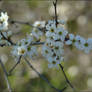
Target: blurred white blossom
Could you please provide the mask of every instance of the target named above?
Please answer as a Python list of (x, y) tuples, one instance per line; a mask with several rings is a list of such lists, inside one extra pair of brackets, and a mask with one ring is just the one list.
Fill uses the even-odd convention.
[(8, 17), (7, 12), (3, 13), (4, 12), (1, 12), (0, 21), (0, 31), (7, 30), (8, 28)]
[(71, 77), (74, 77), (78, 75), (79, 69), (77, 66), (71, 66), (70, 69), (69, 67), (67, 71)]

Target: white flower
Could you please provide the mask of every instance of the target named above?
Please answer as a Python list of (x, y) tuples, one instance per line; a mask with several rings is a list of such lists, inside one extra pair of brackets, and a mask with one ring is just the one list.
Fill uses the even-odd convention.
[(86, 40), (82, 37), (78, 35), (75, 37), (75, 40), (74, 45), (75, 45), (77, 49), (82, 50), (84, 50), (85, 53), (89, 53), (90, 51), (91, 49), (92, 51), (92, 38), (88, 38), (88, 40)]
[(64, 49), (63, 48), (64, 44), (62, 42), (58, 41), (57, 42), (53, 42), (52, 44), (53, 48), (53, 52), (57, 55), (55, 56), (60, 55), (58, 56), (64, 55)]
[(66, 45), (71, 45), (72, 44), (74, 39), (74, 35), (72, 34), (67, 35), (70, 37), (68, 38), (67, 39), (65, 42)]
[[(49, 20), (47, 24), (46, 25), (46, 30), (50, 30), (51, 27), (56, 27), (56, 21), (54, 20)], [(63, 20), (57, 20), (58, 24), (60, 24), (64, 25), (65, 23), (65, 21)]]
[(44, 28), (45, 27), (45, 23), (47, 22), (43, 21), (37, 21), (32, 25), (35, 27)]
[(22, 39), (19, 41), (18, 42), (18, 46), (26, 46), (30, 45), (30, 44), (33, 40), (33, 38), (29, 36), (28, 35), (26, 39)]
[(18, 55), (17, 50), (18, 46), (14, 46), (12, 52), (11, 53), (12, 55), (17, 57)]
[(57, 41), (53, 43), (53, 46), (56, 47), (63, 48), (64, 44), (62, 42), (58, 41)]
[(27, 49), (27, 53), (28, 57), (32, 59), (33, 58), (35, 57), (33, 56), (37, 56), (37, 48), (34, 46), (28, 46)]
[(75, 37), (75, 41), (74, 45), (75, 45), (77, 49), (82, 50), (84, 49), (84, 45), (86, 41), (84, 38), (78, 35)]
[(8, 28), (8, 17), (7, 13), (5, 13), (1, 12), (0, 21), (0, 30), (2, 31), (3, 30), (7, 30)]
[(3, 13), (2, 11), (1, 13), (0, 20), (3, 21), (7, 21), (9, 17), (8, 18), (7, 12)]
[(53, 48), (54, 53), (58, 56), (60, 56), (64, 55), (64, 49), (56, 47), (55, 48), (54, 50)]
[(53, 55), (53, 53), (51, 49), (52, 48), (50, 48), (47, 46), (43, 45), (42, 48), (42, 54), (43, 56), (48, 58), (49, 57)]
[(55, 35), (55, 32), (56, 28), (55, 27), (51, 27), (50, 26), (49, 31), (46, 32), (46, 37), (50, 37)]
[(6, 22), (2, 22), (4, 23), (0, 23), (0, 30), (2, 31), (3, 30), (7, 30), (8, 28), (8, 23)]
[(58, 34), (55, 33), (53, 36), (53, 38), (56, 42), (56, 40), (60, 40), (60, 36), (59, 38)]
[(56, 35), (54, 32), (52, 33), (48, 31), (47, 33), (46, 31), (46, 37), (47, 37), (54, 40), (54, 36)]
[(18, 41), (17, 45), (20, 46), (21, 46), (25, 45), (26, 39), (20, 39), (22, 40)]
[(33, 42), (34, 40), (34, 39), (33, 35), (29, 34), (31, 35), (27, 35), (26, 40), (27, 40), (29, 44)]
[(48, 65), (49, 68), (55, 68), (53, 67), (58, 68), (58, 64), (59, 64), (61, 63), (55, 60), (56, 59), (49, 57), (51, 58), (47, 58), (51, 60), (48, 61), (50, 61)]
[(25, 46), (21, 46), (17, 48), (18, 54), (19, 55), (25, 55), (27, 51), (27, 48)]
[(58, 20), (59, 23), (63, 25), (66, 23), (65, 20)]
[(46, 30), (50, 30), (51, 28), (52, 26), (52, 28), (57, 26), (56, 25), (55, 22), (56, 24), (55, 20), (49, 20), (46, 26)]
[[(49, 63), (48, 66), (49, 68), (54, 68), (55, 67), (55, 68), (58, 68), (58, 64), (60, 64), (61, 61), (63, 61), (63, 57), (62, 56), (60, 60), (57, 60), (56, 58), (50, 57), (48, 58)], [(60, 60), (62, 60), (60, 61)]]
[(56, 28), (55, 26), (51, 26), (50, 28), (49, 26), (49, 29), (46, 33), (46, 37), (52, 40), (59, 40), (64, 41), (66, 36), (68, 33), (63, 27), (58, 27)]
[(32, 34), (35, 38), (40, 39), (40, 38), (43, 34), (44, 33), (40, 30), (36, 28), (33, 28), (32, 33)]
[(46, 38), (52, 41), (55, 40), (57, 40), (57, 38), (55, 38), (56, 34), (55, 30), (56, 32), (56, 28), (55, 27), (51, 27), (50, 26), (49, 31), (46, 32)]
[(84, 47), (84, 49), (83, 49), (85, 53), (89, 53), (90, 51), (91, 49), (92, 51), (92, 39), (89, 38), (86, 42), (85, 40)]
[(64, 41), (67, 34), (68, 34), (68, 30), (67, 32), (63, 27), (59, 27), (58, 29), (57, 27), (56, 33), (61, 41)]

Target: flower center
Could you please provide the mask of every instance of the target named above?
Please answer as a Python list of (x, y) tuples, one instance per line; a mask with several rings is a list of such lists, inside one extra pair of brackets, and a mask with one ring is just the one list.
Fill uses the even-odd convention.
[(52, 61), (52, 64), (56, 64), (56, 62), (54, 61)]
[(26, 44), (28, 44), (27, 40), (25, 43)]
[(48, 50), (45, 50), (45, 53), (48, 54)]
[(28, 47), (27, 50), (30, 51), (31, 49), (31, 47)]
[(54, 48), (57, 50), (60, 48), (58, 46)]
[(41, 24), (37, 24), (38, 28)]
[(85, 43), (84, 46), (87, 47), (88, 47), (88, 43)]
[(77, 41), (74, 39), (71, 41), (74, 43)]
[(25, 50), (23, 49), (19, 51), (20, 54), (24, 54), (25, 52)]
[(50, 31), (51, 32), (52, 32), (53, 34), (54, 30), (52, 27)]
[(62, 32), (61, 31), (57, 34), (62, 35)]

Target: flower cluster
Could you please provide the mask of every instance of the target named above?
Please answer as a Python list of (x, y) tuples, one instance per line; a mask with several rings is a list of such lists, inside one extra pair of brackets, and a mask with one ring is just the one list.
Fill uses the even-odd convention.
[[(30, 34), (26, 38), (21, 40), (16, 43), (13, 47), (12, 55), (16, 57), (18, 60), (19, 56), (27, 56), (31, 58), (34, 58), (32, 57), (37, 56), (37, 47), (31, 44), (35, 42), (40, 42), (41, 40), (41, 36), (42, 38), (45, 34), (46, 39), (42, 47), (42, 55), (47, 59), (49, 63), (48, 65), (50, 68), (53, 67), (58, 67), (58, 63), (59, 65), (64, 59), (64, 49), (65, 45), (69, 45), (69, 46), (71, 45), (76, 47), (77, 49), (82, 50), (86, 53), (89, 53), (92, 49), (92, 38), (88, 38), (87, 40), (84, 38), (78, 35), (74, 36), (76, 35), (69, 33), (68, 32), (64, 27), (65, 21), (63, 20), (57, 20), (57, 24), (56, 26), (56, 21), (54, 20), (49, 20), (48, 22), (44, 21), (37, 21), (33, 24), (33, 28)], [(7, 13), (5, 13), (1, 12), (0, 21), (0, 44), (4, 44), (11, 45), (9, 42), (9, 40), (12, 34), (11, 31), (5, 31), (6, 30), (8, 29), (8, 17)], [(3, 29), (4, 31), (2, 31)]]
[(50, 68), (54, 67), (58, 67), (58, 64), (62, 63), (60, 62), (63, 61), (64, 57), (63, 56), (64, 54), (63, 43), (58, 41), (56, 42), (52, 41), (54, 42), (49, 41), (45, 41), (47, 42), (43, 45), (42, 50), (42, 54), (48, 61), (49, 62), (48, 67)]
[(30, 34), (30, 35), (27, 36), (27, 38), (21, 40), (16, 44), (17, 45), (13, 47), (13, 51), (12, 52), (13, 56), (17, 58), (18, 60), (19, 56), (27, 56), (32, 59), (33, 58), (35, 57), (33, 56), (37, 56), (37, 50), (36, 46), (32, 46), (32, 42), (33, 43), (40, 40), (40, 38), (43, 34), (43, 33), (42, 29), (45, 27), (45, 21), (41, 21), (40, 23), (40, 21), (36, 21), (33, 25), (33, 28)]
[(68, 33), (63, 27), (58, 27), (60, 26), (56, 27), (55, 21), (48, 21), (48, 24), (46, 26), (46, 31), (47, 29), (46, 36), (46, 41), (44, 45), (43, 44), (42, 52), (42, 56), (43, 54), (44, 58), (45, 56), (49, 63), (48, 66), (50, 68), (54, 67), (58, 67), (58, 64), (62, 63), (60, 62), (63, 61), (64, 57), (63, 58), (64, 52), (64, 42), (65, 38)]
[(45, 26), (45, 23), (47, 22), (43, 21), (36, 21), (33, 25), (34, 29), (33, 27), (31, 34), (38, 40), (40, 40), (40, 39), (44, 32), (43, 30)]
[(12, 35), (12, 32), (10, 31), (5, 31), (8, 30), (8, 16), (6, 12), (5, 13), (1, 12), (0, 21), (0, 45), (3, 44), (8, 45), (12, 45), (5, 39), (8, 39), (9, 40)]
[(92, 38), (88, 38), (87, 40), (84, 38), (78, 35), (74, 36), (73, 34), (68, 34), (67, 38), (66, 36), (67, 40), (66, 38), (65, 43), (67, 45), (72, 45), (76, 47), (77, 49), (82, 50), (86, 53), (89, 53), (92, 49)]
[(16, 46), (13, 47), (12, 55), (17, 58), (15, 59), (17, 59), (21, 56), (27, 56), (32, 59), (33, 58), (35, 58), (33, 57), (37, 55), (37, 48), (36, 47), (31, 45), (33, 42), (33, 37), (32, 36), (28, 36), (28, 37), (19, 41), (16, 45)]
[[(64, 46), (65, 45), (71, 45), (76, 47), (77, 49), (82, 50), (86, 53), (89, 53), (92, 49), (92, 38), (88, 38), (87, 40), (84, 38), (78, 35), (75, 36), (74, 34), (67, 33), (69, 32), (63, 28), (65, 27), (61, 26), (57, 26), (56, 28), (56, 22), (54, 21), (48, 21), (48, 24), (46, 26), (46, 31), (47, 29), (46, 36), (46, 40), (44, 45), (43, 46), (42, 50), (42, 54), (45, 58), (46, 56), (46, 58), (50, 64), (49, 63), (49, 67), (57, 67), (58, 63), (59, 65), (60, 63), (63, 59), (64, 49), (63, 50)], [(62, 24), (62, 25), (66, 22), (58, 20), (58, 24)]]

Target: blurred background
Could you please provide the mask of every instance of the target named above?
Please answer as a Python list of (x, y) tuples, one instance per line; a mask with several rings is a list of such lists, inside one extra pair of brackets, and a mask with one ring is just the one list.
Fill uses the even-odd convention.
[[(71, 33), (78, 34), (86, 38), (91, 37), (92, 37), (92, 1), (90, 0), (58, 0), (57, 13), (58, 11), (58, 19), (63, 19), (66, 21), (65, 28)], [(12, 19), (27, 22), (34, 23), (34, 21), (41, 20), (48, 20), (53, 19), (54, 15), (54, 8), (52, 2), (55, 0), (0, 0), (0, 9), (7, 12), (9, 16), (10, 19)], [(62, 63), (64, 67), (66, 73), (69, 79), (76, 89), (77, 89), (81, 92), (92, 92), (92, 53), (88, 54), (83, 53), (85, 52), (79, 51), (75, 48), (67, 47), (65, 47), (65, 62)], [(53, 89), (49, 87), (47, 83), (40, 78), (39, 77), (33, 70), (28, 67), (24, 61), (23, 59), (21, 62), (16, 68), (13, 72), (11, 76), (9, 76), (9, 79), (13, 92), (55, 92)], [(59, 69), (49, 69), (48, 66), (48, 62), (43, 58), (41, 54), (38, 55), (40, 56), (33, 60), (31, 60), (33, 66), (42, 74), (48, 78), (53, 85), (57, 88), (62, 89), (66, 84), (66, 82), (61, 70)], [(30, 32), (32, 28), (28, 26), (24, 25), (14, 24), (10, 24), (8, 29), (12, 31), (14, 35), (13, 34), (12, 40), (16, 42), (20, 39), (24, 38), (26, 35), (26, 33), (30, 33)], [(0, 56), (7, 70), (7, 71), (16, 63), (14, 60), (14, 59), (11, 54), (11, 48), (13, 47), (0, 47)], [(1, 66), (0, 67), (0, 92), (8, 92), (6, 82), (4, 78), (4, 75)], [(72, 92), (72, 90), (68, 85), (68, 88), (63, 92)], [(39, 45), (39, 52), (41, 52), (41, 49)]]

